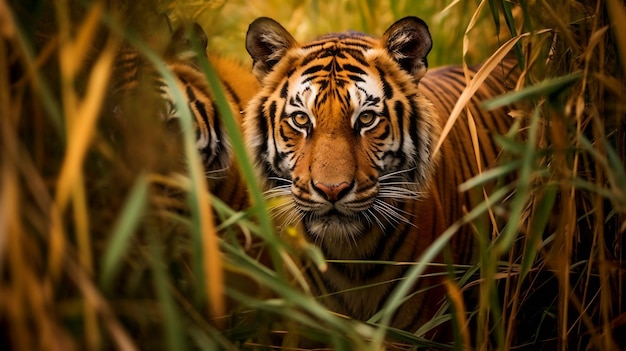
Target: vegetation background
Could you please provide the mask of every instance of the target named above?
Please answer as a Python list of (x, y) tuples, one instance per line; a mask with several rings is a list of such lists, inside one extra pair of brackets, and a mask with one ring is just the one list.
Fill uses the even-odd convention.
[[(271, 349), (270, 344), (293, 350), (300, 337), (315, 338), (339, 350), (415, 349), (420, 348), (503, 350), (516, 349), (613, 350), (625, 348), (626, 311), (624, 307), (624, 238), (626, 206), (626, 175), (624, 170), (626, 91), (626, 13), (622, 0), (501, 1), (284, 1), (92, 1), (0, 0), (0, 346), (9, 350)], [(520, 39), (513, 51), (523, 60), (525, 76), (519, 91), (491, 104), (523, 102), (527, 108), (517, 112), (529, 122), (500, 139), (505, 151), (502, 164), (493, 172), (477, 176), (474, 186), (491, 177), (514, 175), (514, 181), (490, 196), (493, 204), (503, 200), (507, 206), (480, 207), (465, 218), (475, 224), (480, 241), (478, 262), (472, 267), (452, 267), (462, 278), (450, 285), (450, 301), (456, 309), (447, 308), (415, 336), (385, 327), (376, 321), (360, 323), (329, 313), (301, 287), (298, 263), (324, 264), (315, 249), (296, 235), (276, 237), (272, 230), (255, 224), (267, 214), (263, 207), (235, 213), (212, 198), (221, 225), (209, 224), (195, 195), (207, 187), (178, 168), (181, 162), (162, 143), (162, 126), (154, 121), (149, 105), (137, 118), (140, 129), (126, 145), (118, 145), (112, 135), (107, 94), (115, 56), (122, 41), (133, 43), (146, 56), (157, 53), (164, 31), (159, 14), (166, 13), (174, 25), (196, 20), (209, 35), (209, 52), (227, 56), (250, 66), (243, 44), (248, 24), (259, 15), (277, 19), (300, 41), (331, 31), (357, 30), (379, 35), (395, 20), (407, 15), (418, 15), (429, 23), (435, 44), (429, 59), (431, 66), (483, 62), (511, 37)], [(433, 344), (425, 337), (429, 329), (450, 318), (458, 322), (454, 345)], [(271, 271), (247, 256), (259, 242), (282, 260), (286, 267)], [(479, 292), (478, 303), (460, 309), (459, 289), (473, 287)], [(481, 225), (493, 215), (507, 220), (494, 234)], [(255, 245), (240, 244), (236, 233), (249, 233)], [(190, 196), (164, 196), (163, 188), (175, 188)], [(476, 327), (465, 329), (463, 316)], [(518, 132), (526, 134), (526, 142), (519, 143)], [(251, 193), (259, 190), (249, 178)], [(187, 153), (182, 157), (191, 163), (195, 159)], [(206, 244), (215, 238), (220, 248)]]

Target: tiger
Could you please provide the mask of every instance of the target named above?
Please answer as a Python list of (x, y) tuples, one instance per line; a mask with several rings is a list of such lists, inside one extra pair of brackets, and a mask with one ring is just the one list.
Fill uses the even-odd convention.
[[(241, 210), (247, 207), (248, 201), (247, 191), (241, 178), (228, 135), (225, 130), (208, 80), (200, 66), (199, 59), (193, 46), (192, 39), (196, 40), (203, 53), (207, 52), (208, 39), (202, 27), (194, 22), (189, 31), (184, 25), (174, 30), (166, 20), (171, 37), (163, 52), (163, 62), (172, 74), (185, 99), (184, 107), (176, 101), (172, 92), (173, 88), (136, 49), (127, 45), (120, 50), (114, 66), (111, 92), (113, 104), (112, 111), (116, 120), (127, 122), (133, 113), (154, 113), (158, 116), (148, 116), (153, 120), (162, 123), (172, 137), (180, 135), (179, 119), (183, 108), (188, 108), (191, 113), (193, 126), (196, 136), (196, 145), (204, 167), (210, 192), (230, 206), (233, 210)], [(241, 116), (248, 102), (259, 89), (259, 83), (250, 70), (235, 60), (219, 55), (207, 55), (206, 57), (217, 74), (237, 125), (241, 126)], [(152, 96), (159, 107), (142, 106), (136, 96), (143, 93)], [(174, 141), (169, 139), (165, 141), (165, 148), (173, 148)], [(174, 157), (182, 161), (182, 153)]]
[[(246, 36), (246, 49), (253, 61), (253, 72), (261, 84), (259, 92), (249, 103), (243, 118), (244, 139), (268, 201), (276, 197), (284, 200), (274, 210), (287, 220), (286, 226), (301, 227), (305, 238), (318, 247), (330, 263), (324, 273), (313, 267), (306, 272), (313, 290), (330, 310), (366, 322), (381, 309), (411, 265), (377, 264), (381, 262), (414, 262), (431, 243), (468, 210), (473, 202), (468, 194), (457, 191), (459, 185), (479, 173), (466, 113), (471, 111), (480, 141), (480, 162), (485, 169), (496, 164), (500, 150), (492, 135), (506, 133), (514, 121), (505, 108), (486, 112), (480, 108), (480, 102), (512, 90), (520, 75), (516, 60), (507, 57), (481, 86), (436, 153), (435, 148), (450, 113), (466, 85), (463, 67), (449, 66), (428, 70), (427, 56), (432, 47), (432, 39), (427, 25), (421, 18), (409, 16), (396, 21), (379, 38), (358, 32), (328, 34), (300, 45), (287, 30), (272, 18), (259, 17), (250, 24)], [(419, 278), (408, 299), (392, 318), (391, 327), (414, 332), (435, 314), (444, 300), (446, 292), (440, 277), (434, 274)], [(473, 237), (469, 226), (463, 226), (449, 242), (453, 263), (468, 263), (473, 261)], [(469, 67), (470, 75), (474, 75), (480, 67)]]

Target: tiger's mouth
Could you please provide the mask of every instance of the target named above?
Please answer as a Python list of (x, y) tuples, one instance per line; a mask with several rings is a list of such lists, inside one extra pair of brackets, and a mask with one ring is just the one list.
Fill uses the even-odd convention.
[(305, 211), (305, 215), (304, 217), (305, 221), (328, 220), (330, 221), (333, 220), (345, 221), (360, 220), (362, 219), (358, 212), (349, 212), (347, 213), (337, 208), (334, 207), (327, 210), (319, 211)]
[(283, 196), (288, 200), (284, 206), (279, 205), (276, 211), (278, 217), (283, 216), (286, 222), (293, 224), (299, 222), (304, 225), (305, 231), (308, 237), (316, 241), (322, 238), (326, 240), (332, 238), (338, 241), (345, 238), (353, 242), (355, 238), (362, 236), (374, 225), (381, 226), (384, 222), (377, 219), (375, 214), (382, 212), (377, 207), (377, 203), (383, 203), (379, 198), (377, 183), (365, 188), (352, 185), (348, 188), (352, 191), (338, 192), (334, 194), (322, 194), (314, 189), (307, 187), (313, 182), (305, 181), (298, 182), (296, 176), (294, 181), (285, 181), (286, 185), (277, 182), (278, 176), (270, 179), (275, 182), (271, 190), (267, 192), (268, 197)]
[(334, 208), (328, 211), (323, 215), (327, 216), (346, 216), (338, 210), (339, 209)]
[(364, 216), (359, 212), (345, 214), (337, 208), (333, 208), (324, 212), (307, 212), (303, 218), (303, 222), (306, 228), (307, 233), (313, 238), (318, 238), (322, 237), (327, 240), (333, 238), (340, 240), (345, 239), (353, 240), (365, 231), (367, 222)]

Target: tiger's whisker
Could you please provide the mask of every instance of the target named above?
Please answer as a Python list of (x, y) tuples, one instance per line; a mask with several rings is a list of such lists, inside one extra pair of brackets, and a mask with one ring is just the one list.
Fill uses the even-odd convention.
[(286, 183), (289, 185), (291, 185), (293, 182), (290, 180), (286, 178), (278, 177), (269, 177), (266, 179), (271, 180)]
[(379, 181), (382, 182), (387, 181), (385, 180), (396, 178), (400, 178), (401, 174), (410, 172), (415, 170), (416, 168), (417, 167), (413, 167), (411, 168), (405, 169), (392, 172), (384, 174), (379, 177)]
[(388, 203), (381, 200), (377, 200), (374, 205), (374, 208), (379, 210), (379, 213), (384, 214), (387, 219), (388, 220), (396, 224), (402, 222), (414, 226), (414, 224), (403, 215), (413, 216), (414, 214), (409, 213), (405, 211), (401, 210), (394, 206)]
[[(376, 210), (373, 208), (369, 208), (365, 213), (366, 217), (370, 223), (372, 222), (371, 219), (369, 219), (370, 216), (373, 217), (378, 226), (379, 226), (380, 230), (384, 232), (385, 231), (385, 227), (381, 221), (376, 214), (372, 211)], [(378, 212), (380, 211), (375, 211)]]

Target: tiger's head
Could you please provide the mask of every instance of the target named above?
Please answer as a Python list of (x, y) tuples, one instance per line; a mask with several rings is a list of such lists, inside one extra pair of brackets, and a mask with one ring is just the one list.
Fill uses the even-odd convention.
[[(127, 139), (142, 139), (136, 137), (137, 130), (158, 123), (154, 131), (162, 138), (164, 156), (169, 152), (169, 157), (182, 163), (181, 120), (184, 109), (190, 113), (192, 127), (196, 137), (196, 147), (199, 152), (209, 180), (220, 177), (231, 164), (232, 153), (228, 137), (221, 125), (219, 115), (208, 80), (200, 66), (200, 55), (206, 55), (207, 44), (208, 40), (203, 29), (196, 22), (189, 26), (172, 27), (167, 17), (163, 16), (160, 24), (161, 30), (168, 33), (155, 33), (150, 49), (160, 54), (162, 61), (174, 79), (168, 81), (141, 51), (128, 44), (122, 47), (115, 61), (111, 91), (111, 112), (117, 124), (127, 129)], [(181, 99), (177, 99), (176, 91), (180, 92)], [(193, 46), (195, 41), (198, 45), (198, 50)]]
[(427, 71), (427, 56), (433, 44), (426, 24), (417, 17), (406, 17), (391, 25), (380, 39), (353, 32), (327, 35), (309, 43), (300, 44), (279, 24), (270, 18), (259, 18), (250, 25), (246, 40), (246, 47), (253, 60), (253, 72), (262, 84), (261, 90), (248, 106), (244, 120), (244, 134), (258, 171), (265, 183), (268, 196), (286, 195), (291, 199), (286, 210), (291, 221), (302, 221), (312, 239), (334, 240), (355, 239), (374, 228), (384, 229), (400, 221), (410, 221), (397, 204), (418, 199), (427, 189), (435, 164), (432, 149), (441, 132), (432, 104), (419, 93), (417, 84)]

